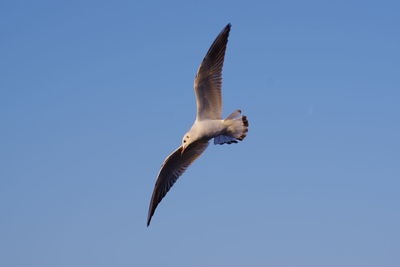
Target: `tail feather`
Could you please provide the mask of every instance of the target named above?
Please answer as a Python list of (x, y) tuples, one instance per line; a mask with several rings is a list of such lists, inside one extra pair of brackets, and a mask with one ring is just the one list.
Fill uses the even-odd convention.
[(214, 144), (226, 144), (237, 143), (237, 141), (242, 141), (246, 137), (248, 130), (248, 121), (246, 116), (239, 116), (241, 115), (241, 111), (240, 110), (236, 110), (225, 119), (224, 122), (227, 126), (227, 130), (225, 134), (223, 135), (218, 136), (214, 138)]
[(246, 116), (243, 116), (239, 119), (241, 119), (242, 127), (242, 131), (240, 137), (236, 138), (241, 141), (247, 136), (248, 128), (248, 121)]

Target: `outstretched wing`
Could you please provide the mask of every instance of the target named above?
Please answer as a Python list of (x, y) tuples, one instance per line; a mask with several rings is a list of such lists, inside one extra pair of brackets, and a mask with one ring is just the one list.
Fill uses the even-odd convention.
[(149, 208), (148, 215), (147, 226), (149, 226), (152, 217), (155, 211), (157, 206), (180, 176), (181, 176), (191, 163), (193, 162), (204, 152), (208, 145), (208, 140), (200, 140), (191, 144), (186, 148), (182, 155), (182, 146), (180, 147), (165, 159), (158, 176), (153, 192)]
[(197, 110), (197, 120), (212, 119), (221, 119), (222, 107), (221, 91), (222, 81), (222, 71), (225, 53), (229, 35), (231, 24), (228, 24), (217, 37), (209, 49), (198, 70), (194, 83), (194, 87), (196, 96)]

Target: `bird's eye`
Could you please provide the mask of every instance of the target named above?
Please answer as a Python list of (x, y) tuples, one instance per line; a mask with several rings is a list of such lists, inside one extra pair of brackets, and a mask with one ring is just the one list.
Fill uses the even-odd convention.
[(184, 143), (186, 143), (186, 140), (184, 140)]

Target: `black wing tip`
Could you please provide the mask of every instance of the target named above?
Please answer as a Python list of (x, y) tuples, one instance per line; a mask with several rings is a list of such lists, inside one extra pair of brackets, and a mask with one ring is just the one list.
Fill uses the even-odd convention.
[(153, 214), (150, 215), (150, 213), (147, 220), (147, 226), (148, 228), (151, 222), (152, 216)]
[(229, 34), (231, 27), (231, 23), (228, 23), (223, 30), (224, 33)]
[(152, 196), (152, 200), (151, 200), (149, 209), (148, 213), (147, 222), (147, 226), (148, 228), (150, 224), (153, 216), (155, 212), (156, 208), (158, 204), (154, 207), (153, 202), (153, 197), (155, 196)]

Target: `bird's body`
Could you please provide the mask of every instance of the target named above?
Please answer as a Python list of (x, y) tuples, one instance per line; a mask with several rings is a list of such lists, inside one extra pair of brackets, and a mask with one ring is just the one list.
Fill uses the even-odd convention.
[(209, 139), (213, 138), (222, 134), (227, 130), (227, 126), (224, 122), (224, 120), (196, 120), (191, 128), (188, 133), (191, 137), (192, 138), (196, 140), (203, 139)]
[(182, 141), (182, 145), (166, 158), (162, 166), (156, 181), (150, 204), (147, 223), (149, 225), (156, 208), (159, 203), (179, 177), (181, 176), (188, 166), (202, 154), (208, 146), (210, 139), (214, 138), (214, 144), (229, 144), (236, 143), (244, 139), (248, 130), (248, 122), (246, 116), (241, 116), (241, 111), (237, 110), (224, 119), (221, 118), (222, 110), (222, 99), (221, 95), (222, 77), (222, 70), (228, 37), (231, 26), (229, 23), (218, 36), (213, 43), (207, 53), (200, 66), (195, 79), (194, 86), (196, 98), (197, 110), (196, 120), (191, 128), (184, 136)]

